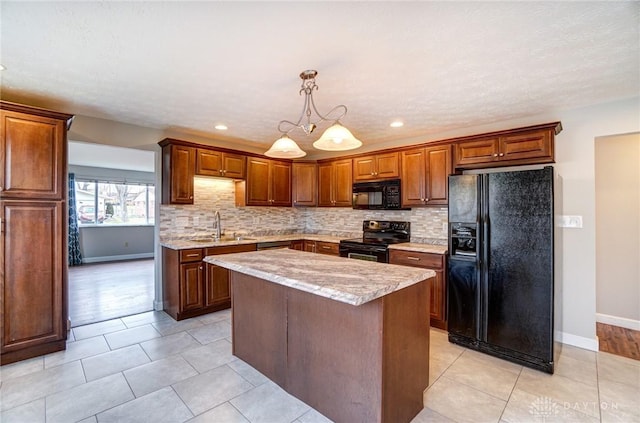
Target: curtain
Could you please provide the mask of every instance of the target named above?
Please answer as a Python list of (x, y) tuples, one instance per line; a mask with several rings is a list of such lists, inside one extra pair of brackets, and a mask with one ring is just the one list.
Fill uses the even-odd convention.
[(76, 207), (75, 184), (75, 173), (69, 173), (69, 191), (68, 195), (69, 207), (68, 236), (68, 262), (69, 266), (74, 266), (82, 264), (82, 255), (80, 249), (79, 232)]

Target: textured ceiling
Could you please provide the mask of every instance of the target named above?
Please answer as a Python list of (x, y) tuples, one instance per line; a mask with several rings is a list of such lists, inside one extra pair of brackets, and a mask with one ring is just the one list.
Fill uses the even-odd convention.
[[(469, 127), (621, 99), (640, 95), (640, 2), (160, 2), (0, 2), (0, 61), (7, 69), (1, 72), (2, 99), (27, 102), (72, 113), (156, 128), (261, 143), (267, 148), (278, 136), (277, 127), (280, 119), (296, 120), (302, 108), (299, 73), (306, 69), (318, 69), (316, 103), (322, 113), (341, 103), (350, 109), (343, 123), (369, 147)], [(309, 151), (315, 138), (291, 133), (302, 148)], [(405, 126), (396, 130), (388, 126), (393, 119), (403, 119)], [(222, 134), (213, 128), (220, 122), (230, 128)]]

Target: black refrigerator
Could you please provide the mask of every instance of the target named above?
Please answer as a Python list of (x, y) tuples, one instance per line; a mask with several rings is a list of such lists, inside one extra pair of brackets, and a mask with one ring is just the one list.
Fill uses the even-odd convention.
[(447, 302), (449, 341), (549, 373), (553, 373), (553, 326), (554, 254), (553, 167), (535, 170), (476, 174), (455, 175), (449, 176), (449, 240)]

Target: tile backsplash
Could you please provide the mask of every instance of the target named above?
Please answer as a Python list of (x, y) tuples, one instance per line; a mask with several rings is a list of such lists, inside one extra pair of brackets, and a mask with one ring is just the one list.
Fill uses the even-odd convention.
[(447, 208), (419, 208), (403, 211), (384, 211), (354, 210), (350, 208), (333, 208), (255, 207), (235, 207), (235, 181), (217, 178), (196, 177), (194, 185), (194, 205), (160, 205), (160, 238), (165, 239), (210, 235), (213, 233), (213, 214), (216, 209), (220, 212), (222, 229), (228, 234), (232, 232), (257, 235), (299, 233), (310, 233), (331, 234), (348, 237), (360, 236), (362, 231), (362, 221), (366, 219), (411, 221), (412, 241), (440, 244), (446, 244), (447, 238), (446, 228), (447, 216)]

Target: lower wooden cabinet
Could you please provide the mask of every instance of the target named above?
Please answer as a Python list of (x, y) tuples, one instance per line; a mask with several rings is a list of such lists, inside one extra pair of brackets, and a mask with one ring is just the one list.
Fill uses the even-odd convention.
[(162, 251), (163, 265), (163, 280), (164, 310), (176, 320), (180, 320), (228, 308), (231, 306), (231, 299), (229, 279), (229, 271), (221, 267), (202, 262), (203, 258), (210, 255), (252, 251), (256, 251), (256, 244), (247, 244), (216, 247), (176, 250), (164, 247)]
[(430, 269), (435, 271), (436, 275), (431, 285), (430, 300), (430, 320), (431, 326), (445, 330), (447, 329), (446, 312), (446, 256), (442, 254), (425, 253), (391, 249), (389, 263)]
[(292, 249), (302, 251), (304, 251), (304, 240), (294, 240), (293, 242), (292, 240), (289, 248)]
[(67, 286), (66, 259), (66, 233), (65, 229), (66, 217), (64, 201), (41, 201), (7, 200), (0, 202), (0, 214), (2, 233), (0, 237), (0, 303), (1, 307), (0, 314), (0, 363), (5, 364), (65, 349), (67, 320), (66, 293)]
[(304, 240), (303, 243), (303, 250), (307, 252), (316, 252), (316, 242), (314, 241), (308, 240)]

